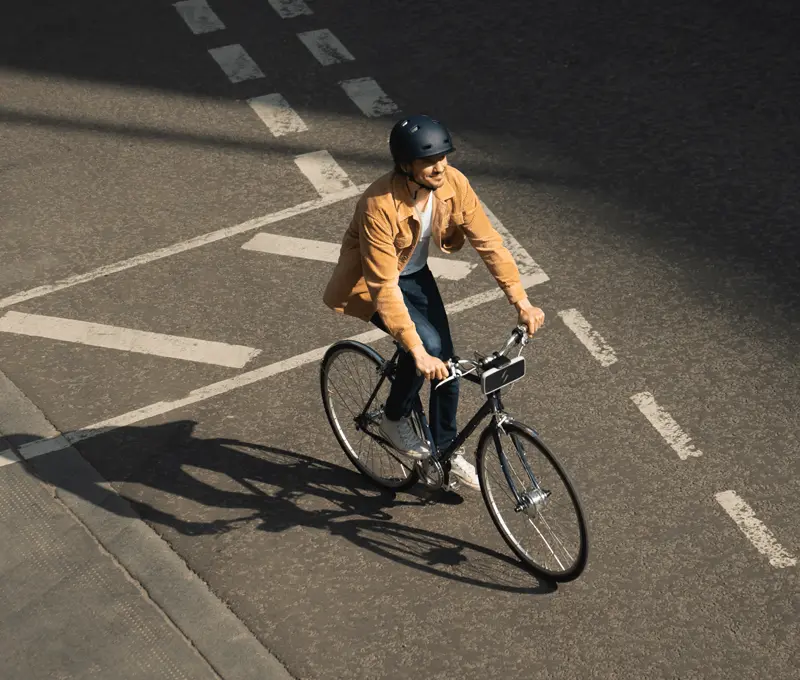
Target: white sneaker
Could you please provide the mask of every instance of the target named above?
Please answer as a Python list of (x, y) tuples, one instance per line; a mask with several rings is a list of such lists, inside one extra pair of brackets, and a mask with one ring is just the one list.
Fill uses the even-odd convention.
[(381, 420), (379, 427), (380, 432), (392, 445), (396, 449), (400, 452), (416, 460), (421, 460), (431, 455), (430, 449), (420, 437), (416, 433), (412, 425), (410, 417), (404, 417), (397, 421), (390, 420), (384, 416)]
[(454, 476), (459, 482), (474, 490), (480, 490), (480, 484), (475, 467), (464, 458), (464, 450), (462, 447), (451, 456), (451, 467), (450, 474)]

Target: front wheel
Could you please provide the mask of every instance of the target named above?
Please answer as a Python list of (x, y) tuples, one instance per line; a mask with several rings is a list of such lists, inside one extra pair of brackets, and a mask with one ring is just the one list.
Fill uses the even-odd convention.
[(499, 428), (492, 424), (487, 427), (480, 439), (476, 459), (482, 494), (495, 526), (511, 549), (535, 575), (556, 581), (571, 581), (584, 571), (588, 557), (588, 533), (581, 502), (565, 470), (533, 430), (509, 419)]

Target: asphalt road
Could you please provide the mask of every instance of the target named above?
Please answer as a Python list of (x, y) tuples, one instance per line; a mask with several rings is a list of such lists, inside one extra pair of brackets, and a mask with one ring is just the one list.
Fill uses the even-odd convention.
[[(459, 148), (450, 161), (470, 177), (479, 195), (550, 278), (529, 293), (547, 315), (547, 325), (528, 352), (529, 375), (507, 398), (511, 412), (537, 429), (568, 466), (589, 514), (593, 553), (581, 579), (556, 589), (521, 570), (493, 528), (479, 494), (433, 499), (418, 490), (393, 496), (378, 492), (350, 468), (321, 411), (317, 361), (173, 408), (169, 401), (370, 329), (361, 322), (335, 317), (320, 301), (332, 265), (241, 248), (258, 232), (337, 242), (353, 209), (354, 198), (1, 308), (0, 313), (43, 315), (257, 348), (261, 353), (240, 369), (0, 332), (1, 367), (62, 432), (78, 432), (157, 403), (153, 414), (76, 445), (297, 678), (510, 677), (525, 674), (548, 678), (797, 678), (800, 605), (797, 565), (774, 566), (725, 513), (715, 494), (733, 489), (791, 558), (799, 557), (798, 409), (800, 105), (798, 22), (793, 4), (696, 2), (644, 7), (577, 2), (443, 2), (429, 6), (364, 1), (307, 3), (313, 12), (285, 20), (266, 2), (210, 3), (226, 29), (195, 35), (169, 3), (30, 3), (0, 28), (0, 201), (2, 208), (0, 299), (315, 199), (318, 193), (293, 160), (300, 154), (326, 149), (356, 186), (371, 181), (387, 168), (386, 139), (394, 116), (367, 117), (347, 98), (338, 81), (370, 76), (403, 111), (429, 111), (448, 121)], [(496, 348), (515, 321), (506, 303), (494, 300), (452, 316), (458, 351)], [(284, 95), (309, 129), (274, 138), (244, 100), (277, 91)], [(702, 455), (681, 459), (630, 398), (650, 392)], [(355, 60), (322, 67), (295, 34), (325, 27), (335, 34)], [(241, 43), (265, 77), (231, 83), (207, 50)], [(613, 350), (618, 361), (603, 367), (557, 315), (576, 308)], [(493, 288), (480, 266), (462, 280), (440, 282), (446, 302), (455, 302)], [(463, 417), (478, 405), (477, 395), (464, 387)]]

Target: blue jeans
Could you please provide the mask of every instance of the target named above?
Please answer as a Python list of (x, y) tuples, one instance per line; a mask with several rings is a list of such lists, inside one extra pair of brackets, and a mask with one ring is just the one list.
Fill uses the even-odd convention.
[[(430, 269), (426, 266), (420, 271), (399, 278), (399, 284), (407, 309), (428, 354), (446, 361), (454, 355), (453, 344), (443, 301)], [(429, 421), (435, 444), (441, 451), (451, 444), (457, 433), (457, 412), (459, 393), (459, 381), (451, 381), (438, 390), (433, 389), (439, 381), (432, 381), (429, 408)], [(401, 350), (396, 373), (385, 408), (385, 415), (392, 420), (398, 420), (411, 412), (414, 401), (424, 384), (425, 378), (417, 375), (415, 363), (410, 353)], [(386, 328), (377, 312), (371, 318), (372, 323), (385, 332)]]

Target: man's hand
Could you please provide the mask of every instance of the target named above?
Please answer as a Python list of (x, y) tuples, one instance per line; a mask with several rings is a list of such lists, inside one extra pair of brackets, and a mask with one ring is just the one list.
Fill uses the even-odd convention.
[(416, 365), (417, 371), (427, 379), (431, 380), (435, 379), (442, 380), (449, 376), (449, 370), (446, 364), (439, 359), (428, 354), (423, 345), (418, 345), (410, 350)]
[(518, 322), (526, 327), (528, 335), (531, 336), (544, 324), (544, 312), (539, 308), (533, 306), (527, 298), (523, 299), (514, 304), (518, 311)]

